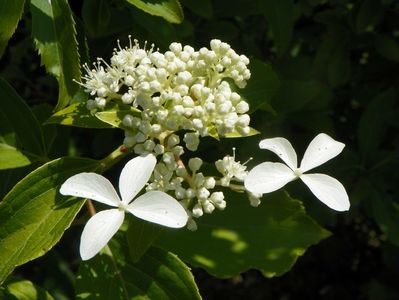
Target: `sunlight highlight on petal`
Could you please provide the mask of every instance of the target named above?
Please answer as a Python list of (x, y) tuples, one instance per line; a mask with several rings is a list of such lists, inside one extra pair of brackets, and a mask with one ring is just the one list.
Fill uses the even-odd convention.
[(343, 185), (339, 181), (334, 178), (324, 174), (303, 174), (300, 178), (309, 188), (316, 197), (321, 201), (331, 208), (337, 211), (344, 211), (349, 210), (350, 204), (348, 196), (346, 191)]
[(94, 173), (80, 173), (71, 177), (65, 181), (62, 185), (59, 192), (63, 195), (68, 195), (78, 197), (86, 198), (100, 202), (114, 207), (119, 205), (120, 201), (119, 197), (117, 193), (109, 180), (102, 176), (98, 174)]
[(300, 168), (302, 172), (306, 172), (324, 163), (338, 155), (346, 145), (333, 139), (329, 136), (327, 134), (321, 133), (314, 138), (309, 145), (307, 149), (301, 162)]
[(269, 150), (273, 152), (277, 155), (294, 171), (297, 167), (297, 155), (294, 149), (291, 144), (287, 139), (279, 137), (275, 137), (277, 138), (266, 139), (262, 140), (259, 144), (260, 149), (265, 149)]
[(160, 191), (151, 191), (139, 197), (133, 202), (129, 204), (127, 210), (138, 218), (165, 226), (175, 228), (180, 228), (186, 225), (188, 216), (182, 205), (177, 200), (165, 193)]
[(267, 193), (272, 192), (279, 189), (297, 177), (291, 169), (285, 165), (281, 163), (266, 162), (258, 165), (251, 170), (246, 178), (244, 183), (247, 190), (253, 193)]
[(130, 202), (145, 185), (148, 181), (154, 169), (156, 163), (156, 159), (154, 155), (150, 154), (149, 155), (136, 157), (128, 162), (122, 170), (119, 180), (119, 188), (121, 195), (122, 201), (126, 204)]
[(89, 219), (83, 230), (81, 238), (80, 249), (80, 253), (82, 260), (87, 260), (95, 256), (109, 241), (115, 233), (116, 233), (123, 222), (124, 218), (124, 212), (118, 209), (110, 209), (99, 212)]

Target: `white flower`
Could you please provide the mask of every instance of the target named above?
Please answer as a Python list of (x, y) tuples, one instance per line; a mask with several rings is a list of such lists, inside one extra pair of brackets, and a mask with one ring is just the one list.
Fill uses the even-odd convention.
[(186, 225), (188, 217), (183, 207), (173, 198), (164, 192), (158, 191), (150, 191), (140, 196), (133, 201), (134, 198), (148, 181), (156, 165), (156, 158), (152, 155), (148, 155), (135, 158), (129, 161), (122, 170), (119, 180), (119, 187), (121, 199), (108, 179), (95, 173), (80, 173), (71, 177), (61, 186), (60, 193), (64, 195), (68, 195), (91, 199), (116, 208), (101, 211), (91, 217), (84, 228), (81, 238), (80, 249), (80, 254), (83, 260), (88, 260), (97, 254), (108, 242), (117, 231), (123, 222), (126, 211), (141, 219), (169, 227), (176, 228), (180, 228)]
[(326, 134), (321, 133), (312, 140), (307, 149), (302, 160), (299, 168), (297, 168), (297, 156), (290, 142), (285, 139), (280, 137), (262, 140), (259, 144), (260, 148), (270, 150), (279, 156), (286, 164), (270, 162), (266, 162), (262, 163), (251, 170), (245, 180), (245, 188), (252, 193), (268, 193), (279, 189), (291, 181), (299, 177), (309, 188), (318, 199), (331, 208), (338, 211), (344, 211), (349, 209), (350, 203), (345, 189), (341, 183), (336, 179), (324, 174), (303, 174), (306, 172), (324, 163), (338, 155), (343, 149), (345, 145), (336, 141)]

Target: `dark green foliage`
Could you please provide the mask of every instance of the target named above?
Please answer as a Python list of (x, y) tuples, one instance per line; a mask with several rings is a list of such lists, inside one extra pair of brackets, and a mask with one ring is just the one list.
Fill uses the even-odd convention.
[[(124, 275), (146, 268), (145, 258), (151, 257), (152, 277), (162, 276), (169, 287), (171, 273), (155, 272), (157, 266), (180, 264), (188, 282), (176, 287), (186, 297), (198, 297), (187, 267), (171, 253), (150, 247), (156, 245), (180, 255), (181, 259), (195, 267), (200, 266), (215, 276), (228, 277), (251, 268), (262, 270), (265, 275), (281, 275), (289, 270), (300, 255), (297, 264), (283, 277), (267, 279), (253, 270), (231, 280), (218, 281), (200, 270), (193, 270), (204, 299), (281, 299), (398, 299), (399, 255), (399, 107), (399, 2), (394, 0), (284, 0), (280, 1), (212, 0), (203, 1), (185, 0), (103, 0), (99, 1), (33, 0), (28, 3), (21, 1), (0, 1), (0, 83), (0, 196), (0, 257), (0, 282), (16, 267), (46, 253), (59, 240), (78, 212), (83, 202), (61, 202), (56, 190), (63, 180), (73, 173), (98, 166), (91, 160), (58, 157), (75, 156), (102, 158), (122, 143), (123, 133), (118, 129), (103, 129), (118, 126), (123, 116), (112, 113), (96, 115), (88, 111), (82, 102), (87, 96), (72, 79), (80, 81), (80, 61), (94, 62), (97, 56), (109, 59), (120, 38), (122, 47), (128, 44), (128, 34), (143, 44), (145, 40), (164, 51), (171, 42), (178, 41), (196, 48), (207, 46), (213, 37), (230, 43), (234, 50), (251, 58), (252, 79), (241, 93), (251, 105), (251, 126), (261, 133), (247, 139), (205, 139), (199, 151), (205, 161), (221, 158), (235, 145), (240, 161), (255, 157), (248, 168), (274, 157), (256, 147), (259, 140), (268, 137), (283, 136), (291, 140), (300, 157), (311, 139), (319, 132), (325, 132), (346, 144), (343, 154), (319, 170), (340, 179), (348, 191), (352, 207), (348, 213), (338, 214), (321, 205), (307, 189), (294, 182), (287, 187), (291, 196), (302, 201), (303, 205), (282, 193), (270, 195), (253, 216), (245, 197), (233, 196), (232, 210), (210, 216), (197, 233), (162, 231), (134, 220), (129, 223), (127, 244), (115, 239), (109, 247), (126, 258), (115, 263)], [(0, 288), (0, 298), (18, 299), (19, 290), (40, 294), (41, 299), (52, 299), (42, 288), (47, 290), (57, 299), (73, 298), (73, 278), (79, 267), (78, 246), (81, 227), (74, 227), (49, 254), (14, 270), (14, 274), (29, 280), (13, 278)], [(115, 269), (109, 253), (105, 253), (80, 266), (76, 289), (81, 298), (94, 293), (82, 279), (82, 274), (97, 272), (100, 265)], [(239, 225), (258, 221), (262, 238), (255, 240), (263, 245), (251, 245), (250, 256), (230, 249), (228, 243), (239, 248), (241, 238), (247, 242), (257, 236), (252, 230)], [(113, 275), (105, 274), (100, 278), (85, 278), (97, 283), (120, 286)], [(47, 264), (68, 275), (55, 282), (52, 272), (41, 272), (41, 266)], [(219, 251), (200, 243), (221, 232)], [(290, 240), (282, 231), (281, 223), (284, 216), (295, 236)], [(38, 241), (27, 246), (11, 239), (13, 235)], [(285, 259), (272, 259), (279, 251), (271, 247), (281, 242)], [(121, 165), (117, 165), (106, 174), (115, 183)], [(132, 290), (140, 284), (149, 287), (151, 278), (132, 283)], [(35, 221), (26, 217), (35, 206), (38, 211)], [(76, 220), (77, 226), (87, 220), (83, 212)], [(266, 259), (259, 258), (267, 249), (273, 255)], [(53, 236), (47, 236), (47, 226), (54, 226)], [(249, 213), (240, 219), (240, 205)], [(197, 236), (202, 236), (184, 248), (186, 242)], [(163, 289), (151, 291), (162, 298)], [(303, 254), (306, 248), (324, 239)], [(321, 226), (332, 232), (330, 238)], [(65, 161), (73, 162), (64, 170)], [(216, 265), (225, 258), (225, 266)], [(267, 219), (260, 222), (262, 211)], [(20, 255), (10, 256), (15, 251), (21, 251)], [(31, 206), (34, 200), (41, 204)]]

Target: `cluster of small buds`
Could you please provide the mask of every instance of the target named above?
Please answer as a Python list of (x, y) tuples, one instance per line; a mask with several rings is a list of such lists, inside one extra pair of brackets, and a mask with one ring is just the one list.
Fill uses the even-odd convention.
[(172, 152), (166, 152), (162, 155), (162, 159), (157, 164), (149, 184), (146, 189), (147, 191), (154, 190), (160, 190), (166, 192), (171, 192), (174, 196), (185, 208), (191, 220), (188, 224), (188, 228), (193, 230), (196, 229), (196, 224), (193, 218), (200, 218), (204, 213), (211, 214), (215, 209), (223, 210), (226, 206), (223, 193), (219, 191), (211, 192), (216, 186), (216, 179), (211, 176), (206, 176), (199, 171), (203, 163), (200, 158), (191, 158), (188, 162), (188, 170), (185, 166), (177, 164), (175, 157)]
[(107, 103), (112, 101), (131, 105), (141, 111), (140, 118), (129, 115), (124, 117), (125, 137), (124, 143), (126, 147), (133, 147), (138, 144), (143, 145), (138, 147), (136, 153), (152, 152), (154, 145), (145, 141), (157, 139), (165, 132), (187, 131), (183, 140), (187, 149), (194, 152), (199, 144), (199, 138), (206, 136), (223, 136), (229, 133), (238, 133), (246, 137), (250, 132), (250, 118), (248, 114), (249, 106), (238, 93), (232, 91), (229, 83), (225, 79), (231, 78), (239, 88), (244, 87), (251, 74), (247, 67), (249, 60), (246, 56), (237, 54), (228, 44), (215, 39), (210, 42), (210, 49), (204, 47), (196, 52), (190, 45), (183, 46), (179, 43), (172, 43), (164, 54), (154, 50), (153, 44), (148, 51), (145, 44), (142, 50), (136, 40), (132, 41), (129, 36), (130, 43), (128, 47), (115, 49), (109, 65), (103, 59), (99, 59), (92, 70), (85, 64), (86, 74), (82, 84), (95, 99), (87, 101), (87, 106), (90, 110), (95, 109), (104, 109)]
[[(219, 179), (211, 176), (205, 176), (200, 170), (202, 163), (201, 158), (190, 158), (187, 168), (180, 159), (184, 152), (184, 147), (190, 151), (196, 151), (200, 143), (200, 138), (205, 136), (222, 137), (230, 133), (246, 136), (250, 134), (249, 104), (230, 86), (231, 79), (237, 87), (244, 88), (251, 74), (247, 67), (249, 60), (246, 56), (237, 54), (228, 44), (215, 39), (210, 42), (210, 49), (204, 47), (196, 52), (190, 45), (183, 46), (179, 43), (172, 43), (164, 54), (155, 49), (153, 45), (147, 50), (146, 43), (142, 49), (136, 40), (132, 41), (129, 36), (130, 46), (123, 49), (119, 43), (112, 56), (110, 64), (99, 58), (93, 70), (85, 64), (86, 74), (81, 83), (95, 99), (87, 101), (87, 109), (92, 110), (106, 110), (109, 102), (132, 106), (136, 114), (124, 114), (122, 125), (125, 131), (124, 145), (140, 155), (151, 153), (159, 158), (146, 190), (157, 190), (166, 192), (174, 196), (185, 208), (189, 217), (187, 228), (194, 231), (197, 227), (196, 219), (205, 214), (211, 214), (215, 209), (222, 210), (227, 206), (223, 192), (214, 190), (216, 185), (227, 187), (232, 187), (231, 181), (242, 183), (247, 174), (245, 165), (235, 161), (235, 155), (226, 157), (216, 162), (216, 167), (223, 176)], [(250, 194), (250, 205), (259, 205), (259, 196)], [(182, 139), (174, 133), (182, 130)]]

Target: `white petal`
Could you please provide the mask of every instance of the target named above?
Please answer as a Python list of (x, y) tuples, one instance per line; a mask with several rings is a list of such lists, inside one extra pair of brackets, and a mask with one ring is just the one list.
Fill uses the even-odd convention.
[(111, 206), (118, 206), (120, 202), (120, 199), (110, 181), (104, 177), (98, 174), (94, 173), (80, 173), (71, 177), (65, 181), (62, 185), (59, 192), (63, 195), (68, 195), (85, 198), (91, 199)]
[(289, 182), (295, 179), (296, 177), (293, 171), (285, 165), (281, 163), (266, 162), (260, 164), (252, 169), (248, 174), (244, 182), (245, 188), (249, 191), (253, 193), (267, 193), (272, 192), (279, 189), (285, 185)]
[(293, 171), (297, 168), (297, 157), (296, 153), (291, 144), (287, 139), (279, 137), (275, 138), (267, 139), (262, 140), (259, 144), (260, 149), (266, 149), (271, 151), (278, 155)]
[(350, 204), (348, 196), (344, 187), (339, 181), (334, 178), (324, 174), (304, 174), (300, 176), (301, 180), (305, 183), (316, 197), (325, 204), (331, 208), (338, 211), (344, 211), (349, 210)]
[(118, 230), (123, 222), (124, 218), (124, 212), (118, 209), (110, 209), (99, 212), (89, 219), (83, 230), (81, 238), (80, 247), (80, 253), (82, 260), (87, 260), (91, 258), (97, 254), (109, 241), (112, 237)]
[(321, 133), (314, 138), (309, 145), (306, 151), (302, 160), (300, 168), (303, 173), (314, 168), (322, 164), (338, 155), (342, 151), (345, 146), (346, 145), (333, 139), (329, 136), (327, 134)]
[(128, 205), (127, 210), (137, 217), (147, 221), (174, 228), (179, 228), (185, 226), (187, 222), (188, 216), (185, 210), (177, 200), (165, 193), (160, 191), (150, 191), (139, 197), (130, 204)]
[(154, 155), (150, 154), (149, 155), (136, 157), (128, 162), (122, 170), (119, 180), (119, 188), (121, 195), (122, 201), (126, 204), (133, 200), (133, 199), (144, 186), (148, 181), (155, 167), (156, 163), (156, 159)]

